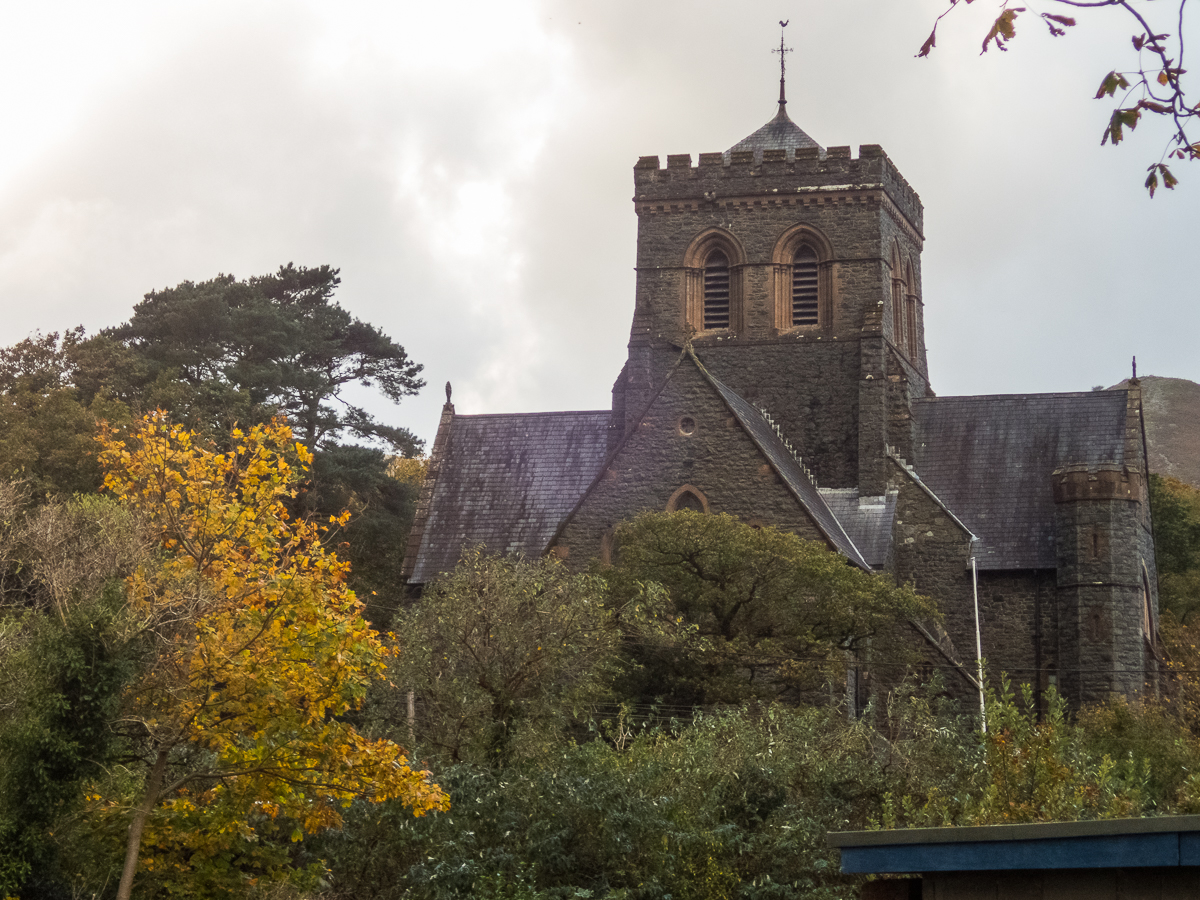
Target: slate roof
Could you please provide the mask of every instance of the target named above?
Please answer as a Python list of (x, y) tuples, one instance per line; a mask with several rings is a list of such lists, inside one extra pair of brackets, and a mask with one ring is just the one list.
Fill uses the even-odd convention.
[(766, 124), (725, 151), (726, 160), (733, 151), (754, 150), (756, 163), (761, 163), (764, 149), (783, 149), (787, 151), (787, 158), (792, 159), (797, 148), (820, 148), (819, 144), (790, 119), (787, 115), (785, 105), (781, 102), (777, 114)]
[(876, 569), (882, 568), (886, 563), (892, 540), (892, 529), (898, 495), (898, 491), (888, 491), (884, 496), (860, 497), (858, 488), (819, 488), (819, 493), (869, 565)]
[(481, 543), (495, 552), (540, 556), (562, 519), (570, 512), (594, 478), (606, 455), (610, 410), (597, 411), (457, 416), (450, 421), (448, 440), (433, 493), (421, 545), (410, 582), (419, 585), (454, 567), (463, 547)]
[(912, 412), (915, 422), (913, 465), (921, 478), (979, 539), (976, 549), (980, 569), (1055, 569), (1054, 514), (1051, 474), (1058, 467), (1082, 463), (1089, 466), (1139, 464), (1125, 458), (1126, 390), (1073, 393), (930, 398), (913, 402)]
[(869, 571), (871, 567), (832, 511), (808, 473), (797, 459), (766, 415), (710, 374), (692, 353), (693, 359), (706, 378), (717, 390), (747, 433), (814, 521), (817, 527), (837, 550), (858, 566)]

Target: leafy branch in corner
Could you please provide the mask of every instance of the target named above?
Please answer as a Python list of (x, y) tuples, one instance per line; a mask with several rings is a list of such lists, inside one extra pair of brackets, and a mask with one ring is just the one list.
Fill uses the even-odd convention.
[[(1130, 39), (1138, 58), (1136, 68), (1110, 71), (1102, 80), (1094, 99), (1114, 98), (1118, 102), (1104, 129), (1101, 144), (1119, 144), (1124, 138), (1126, 129), (1133, 132), (1145, 112), (1169, 119), (1173, 132), (1159, 160), (1148, 167), (1145, 185), (1152, 198), (1160, 185), (1172, 190), (1178, 182), (1167, 160), (1200, 160), (1200, 144), (1189, 137), (1188, 130), (1200, 114), (1200, 104), (1191, 104), (1181, 77), (1188, 71), (1183, 66), (1183, 17), (1187, 0), (1179, 0), (1175, 34), (1155, 30), (1135, 6), (1136, 0), (1048, 0), (1053, 3), (1075, 8), (1119, 7), (1135, 20), (1137, 30)], [(1027, 7), (1010, 7), (1007, 0), (1002, 0), (1000, 13), (992, 23), (982, 43), (981, 54), (993, 46), (1006, 52), (1008, 42), (1016, 37), (1016, 20), (1021, 13), (1033, 13), (1045, 24), (1053, 37), (1060, 37), (1077, 24), (1073, 17), (1032, 10)], [(929, 36), (920, 48), (918, 57), (927, 57), (936, 45), (937, 26), (952, 10), (975, 0), (949, 0), (949, 6), (939, 15)]]

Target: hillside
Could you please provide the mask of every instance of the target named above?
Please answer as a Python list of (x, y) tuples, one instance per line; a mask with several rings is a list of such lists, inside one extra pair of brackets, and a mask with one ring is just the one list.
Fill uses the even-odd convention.
[[(1143, 395), (1143, 402), (1150, 468), (1156, 474), (1172, 476), (1200, 488), (1200, 384), (1185, 379), (1153, 376), (1145, 376), (1140, 379)], [(1118, 389), (1128, 387), (1127, 381), (1114, 386)]]

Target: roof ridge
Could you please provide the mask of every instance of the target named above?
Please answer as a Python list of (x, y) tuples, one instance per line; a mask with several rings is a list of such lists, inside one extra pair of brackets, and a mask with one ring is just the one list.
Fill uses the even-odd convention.
[(1090, 390), (1085, 391), (1041, 392), (998, 394), (956, 395), (915, 398), (913, 403), (936, 403), (966, 400), (978, 400), (982, 401), (1035, 399), (1050, 398), (1083, 397), (1111, 398), (1118, 393), (1127, 391), (1127, 388), (1112, 387), (1097, 391)]
[(972, 541), (980, 540), (961, 520), (949, 507), (923, 480), (912, 465), (900, 456), (896, 448), (892, 445), (885, 445), (885, 455), (902, 467), (910, 476), (917, 485), (958, 525), (969, 535)]
[(561, 410), (503, 413), (456, 414), (455, 419), (473, 419), (523, 417), (558, 416), (567, 415), (601, 415), (610, 416), (612, 411), (608, 409), (600, 410)]
[(803, 461), (803, 457), (799, 453), (785, 436), (781, 428), (770, 414), (765, 405), (756, 403), (755, 407), (762, 414), (765, 420), (800, 467), (805, 476), (815, 489), (820, 490), (813, 474)]

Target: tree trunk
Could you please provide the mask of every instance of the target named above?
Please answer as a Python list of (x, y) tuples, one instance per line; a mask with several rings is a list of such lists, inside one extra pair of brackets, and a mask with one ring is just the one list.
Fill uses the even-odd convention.
[(415, 741), (415, 692), (411, 689), (407, 691), (407, 717), (409, 744), (407, 751), (407, 755), (411, 758)]
[(145, 794), (141, 803), (136, 810), (130, 826), (124, 867), (115, 900), (129, 900), (136, 870), (144, 826), (158, 799), (158, 794), (161, 788), (167, 761), (167, 750), (160, 750), (151, 771)]

